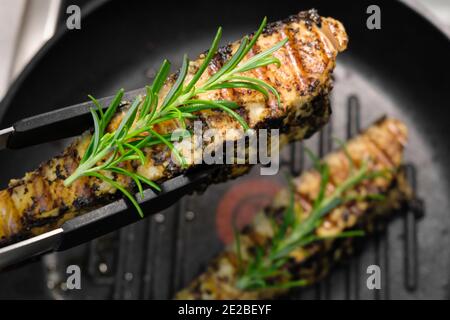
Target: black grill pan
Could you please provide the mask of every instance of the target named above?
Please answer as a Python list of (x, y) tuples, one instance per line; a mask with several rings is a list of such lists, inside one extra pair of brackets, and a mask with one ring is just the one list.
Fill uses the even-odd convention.
[[(1, 127), (5, 127), (21, 118), (85, 100), (87, 94), (106, 96), (113, 94), (117, 88), (133, 89), (148, 84), (162, 59), (167, 58), (179, 65), (182, 53), (187, 52), (193, 57), (208, 47), (217, 26), (222, 24), (226, 41), (231, 41), (254, 29), (265, 14), (273, 21), (305, 9), (316, 7), (321, 15), (335, 17), (343, 22), (350, 37), (349, 49), (339, 57), (332, 100), (334, 113), (330, 124), (305, 144), (322, 154), (333, 148), (331, 136), (346, 139), (384, 114), (402, 119), (410, 129), (410, 142), (406, 151), (406, 161), (418, 195), (425, 203), (401, 214), (373, 238), (365, 242), (361, 253), (335, 270), (327, 280), (312, 288), (293, 294), (292, 298), (315, 299), (448, 299), (450, 295), (450, 240), (449, 189), (450, 175), (449, 124), (450, 112), (448, 106), (450, 59), (450, 42), (444, 28), (399, 1), (375, 1), (381, 8), (381, 30), (368, 30), (366, 26), (366, 10), (374, 1), (265, 1), (218, 2), (202, 0), (193, 0), (188, 2), (114, 1), (82, 1), (82, 30), (68, 31), (61, 27), (59, 32), (38, 54), (14, 84), (0, 105)], [(251, 174), (238, 180), (210, 187), (203, 195), (186, 197), (172, 207), (150, 218), (65, 252), (49, 255), (40, 260), (0, 274), (0, 298), (105, 298), (128, 299), (170, 298), (176, 290), (187, 284), (223, 247), (227, 234), (228, 211), (219, 210), (229, 193), (249, 185), (259, 185), (255, 192), (232, 204), (231, 215), (244, 215), (269, 201), (275, 186), (284, 183), (280, 177), (261, 178), (254, 169)], [(61, 150), (66, 142), (58, 142), (14, 152), (5, 151), (0, 153), (0, 182), (3, 188), (10, 178), (18, 177)], [(283, 167), (295, 173), (311, 165), (302, 157), (302, 144), (296, 143), (283, 150)], [(81, 265), (83, 289), (70, 291), (64, 285), (66, 267), (71, 264)], [(372, 263), (382, 267), (382, 290), (370, 292), (365, 285), (366, 269)]]

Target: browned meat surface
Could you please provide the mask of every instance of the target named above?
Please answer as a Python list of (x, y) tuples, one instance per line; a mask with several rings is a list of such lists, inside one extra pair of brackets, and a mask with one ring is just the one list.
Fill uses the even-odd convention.
[[(292, 16), (286, 20), (268, 25), (248, 56), (251, 56), (271, 47), (285, 37), (289, 38), (288, 43), (273, 55), (281, 60), (280, 68), (272, 65), (247, 72), (244, 75), (261, 79), (273, 85), (281, 95), (281, 107), (278, 107), (273, 99), (266, 100), (264, 96), (258, 92), (239, 89), (227, 89), (201, 94), (200, 99), (230, 100), (238, 103), (240, 107), (237, 111), (243, 116), (251, 128), (277, 128), (282, 130), (282, 145), (294, 139), (302, 139), (309, 136), (327, 122), (330, 113), (328, 94), (332, 84), (331, 77), (337, 53), (345, 49), (348, 41), (345, 31), (341, 23), (331, 18), (322, 18), (313, 10)], [(63, 181), (74, 172), (91, 138), (89, 131), (77, 139), (60, 155), (41, 165), (37, 170), (27, 173), (23, 178), (10, 181), (8, 189), (0, 191), (0, 246), (52, 229), (67, 219), (109, 201), (117, 196), (117, 190), (110, 185), (95, 178), (81, 178), (68, 187), (63, 186)], [(136, 171), (151, 180), (160, 182), (181, 173), (181, 169), (171, 160), (169, 149), (160, 145), (143, 150), (148, 161), (143, 165), (133, 162), (123, 164), (128, 170)], [(200, 117), (204, 127), (217, 129), (221, 132), (230, 128), (240, 128), (239, 123), (227, 114), (217, 110), (201, 111)], [(198, 84), (204, 83), (237, 49), (239, 41), (220, 49)], [(244, 173), (246, 168), (230, 166), (224, 172), (221, 180)], [(197, 60), (191, 62), (186, 80), (188, 82), (204, 58), (202, 54)], [(113, 130), (129, 106), (129, 102), (124, 102), (109, 129)], [(172, 132), (176, 125), (174, 122), (166, 122), (159, 125), (157, 129), (161, 133)], [(109, 175), (113, 179), (132, 190), (133, 186), (129, 180), (119, 175)], [(176, 79), (175, 75), (168, 79), (161, 93), (160, 102)]]
[[(328, 213), (320, 225), (315, 230), (316, 236), (332, 237), (291, 251), (288, 262), (283, 266), (290, 276), (279, 279), (280, 283), (302, 279), (312, 284), (324, 277), (328, 272), (331, 264), (351, 249), (352, 238), (342, 239), (331, 238), (345, 231), (356, 229), (370, 233), (376, 218), (386, 215), (399, 207), (412, 195), (400, 168), (404, 148), (407, 138), (407, 130), (404, 124), (394, 119), (386, 119), (375, 124), (360, 135), (349, 141), (345, 147), (356, 168), (369, 159), (370, 171), (389, 170), (390, 174), (387, 176), (365, 181), (348, 191), (361, 195), (378, 194), (386, 196), (382, 202), (371, 200), (355, 201), (339, 206)], [(289, 289), (263, 289), (242, 291), (235, 286), (238, 278), (238, 258), (233, 244), (209, 265), (208, 269), (191, 283), (188, 287), (177, 294), (177, 299), (256, 299), (271, 298), (286, 293)], [(274, 234), (272, 221), (283, 221), (279, 217), (289, 203), (289, 192), (285, 190), (277, 195), (273, 204), (257, 215), (252, 224), (245, 228), (240, 237), (241, 248), (244, 260), (254, 259), (255, 246), (267, 246)], [(295, 190), (295, 206), (307, 216), (311, 211), (312, 205), (319, 192), (321, 177), (317, 170), (309, 170), (294, 180)], [(350, 175), (350, 161), (343, 149), (328, 155), (323, 161), (330, 167), (330, 180), (326, 188), (328, 195)]]

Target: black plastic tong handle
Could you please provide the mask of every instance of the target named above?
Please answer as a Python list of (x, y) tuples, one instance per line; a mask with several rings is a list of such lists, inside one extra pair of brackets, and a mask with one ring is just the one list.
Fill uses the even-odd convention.
[[(79, 104), (41, 114), (20, 120), (13, 125), (15, 131), (9, 137), (7, 143), (7, 148), (12, 149), (17, 149), (65, 138), (76, 136), (93, 126), (92, 117), (89, 109), (96, 108), (92, 102), (85, 102)], [(128, 101), (140, 94), (145, 93), (144, 89), (137, 89), (124, 94), (123, 101)], [(107, 108), (114, 96), (103, 98), (98, 100), (103, 107)]]
[[(60, 251), (68, 249), (100, 236), (116, 230), (131, 223), (141, 220), (133, 205), (124, 199), (119, 199), (104, 206), (71, 219), (63, 223), (61, 227), (37, 236), (0, 248), (0, 270), (22, 262), (32, 257), (56, 250)], [(150, 189), (144, 190), (144, 198), (137, 197), (147, 217), (168, 207), (173, 204), (183, 196), (190, 193), (203, 190), (204, 186), (212, 182), (219, 168), (215, 166), (208, 166), (195, 169), (162, 183), (161, 192), (157, 193)]]
[[(67, 249), (113, 231), (137, 221), (142, 220), (133, 205), (129, 203), (126, 199), (120, 199), (104, 206), (69, 220), (60, 227), (65, 231), (62, 234), (60, 242), (55, 249), (59, 251)], [(161, 184), (161, 192), (157, 193), (151, 189), (144, 190), (144, 196), (142, 199), (137, 193), (136, 197), (142, 208), (145, 213), (145, 217), (161, 211), (176, 203), (180, 198), (197, 190), (201, 190), (204, 185), (210, 183), (218, 169), (216, 166), (206, 166), (208, 167), (198, 168), (192, 171), (171, 179)]]

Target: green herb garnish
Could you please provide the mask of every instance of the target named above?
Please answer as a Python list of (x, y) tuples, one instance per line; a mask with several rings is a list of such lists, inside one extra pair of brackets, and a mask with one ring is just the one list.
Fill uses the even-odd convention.
[[(350, 201), (375, 200), (384, 200), (382, 195), (350, 196), (346, 193), (364, 181), (383, 176), (385, 172), (378, 172), (370, 171), (367, 161), (363, 163), (357, 171), (351, 161), (352, 169), (349, 177), (334, 190), (330, 195), (326, 195), (326, 187), (329, 181), (329, 168), (327, 164), (322, 162), (310, 151), (306, 149), (307, 154), (313, 160), (315, 169), (320, 173), (321, 178), (320, 189), (307, 218), (301, 219), (301, 214), (296, 214), (294, 207), (295, 201), (295, 195), (294, 186), (290, 182), (290, 197), (289, 204), (284, 213), (281, 223), (272, 222), (275, 233), (268, 247), (255, 246), (255, 255), (247, 262), (245, 267), (241, 264), (238, 269), (239, 275), (236, 285), (240, 290), (249, 290), (275, 288), (288, 288), (308, 285), (305, 280), (279, 281), (280, 277), (289, 280), (289, 273), (284, 267), (294, 250), (308, 245), (314, 242), (331, 238), (341, 238), (363, 236), (364, 232), (359, 230), (344, 232), (331, 237), (321, 237), (316, 235), (315, 231), (322, 222), (325, 216), (337, 207)], [(236, 248), (238, 256), (242, 258), (241, 245)], [(235, 241), (240, 244), (239, 234), (235, 232)]]
[(157, 144), (164, 144), (172, 151), (183, 168), (187, 165), (184, 158), (173, 145), (170, 134), (162, 135), (155, 131), (154, 125), (171, 120), (177, 120), (183, 128), (187, 119), (196, 118), (195, 112), (210, 109), (219, 109), (225, 112), (238, 121), (245, 130), (249, 129), (248, 125), (242, 117), (233, 110), (240, 107), (233, 101), (218, 101), (200, 100), (196, 98), (199, 94), (214, 90), (230, 88), (244, 88), (260, 92), (269, 98), (269, 93), (274, 94), (280, 106), (280, 98), (276, 88), (258, 79), (239, 75), (244, 72), (272, 64), (280, 65), (280, 61), (272, 55), (289, 40), (284, 39), (269, 49), (258, 54), (243, 62), (244, 58), (255, 44), (262, 32), (267, 22), (265, 17), (258, 30), (251, 39), (247, 35), (243, 38), (237, 51), (225, 64), (202, 85), (197, 86), (198, 81), (204, 73), (217, 51), (222, 32), (219, 28), (210, 48), (201, 65), (190, 81), (185, 81), (189, 67), (189, 59), (184, 55), (182, 66), (174, 84), (160, 103), (159, 94), (170, 72), (170, 64), (166, 59), (162, 64), (151, 86), (146, 87), (146, 97), (136, 97), (115, 131), (111, 132), (106, 131), (121, 102), (124, 93), (123, 89), (118, 92), (105, 112), (95, 98), (90, 97), (97, 108), (91, 110), (94, 123), (94, 131), (89, 145), (76, 170), (64, 181), (64, 185), (68, 186), (81, 177), (86, 176), (95, 177), (108, 183), (123, 193), (133, 204), (142, 217), (143, 213), (137, 201), (130, 191), (112, 178), (112, 173), (127, 176), (134, 181), (142, 197), (143, 195), (143, 183), (155, 189), (160, 190), (157, 184), (141, 175), (123, 168), (122, 164), (127, 161), (138, 161), (144, 164), (146, 159), (143, 149)]

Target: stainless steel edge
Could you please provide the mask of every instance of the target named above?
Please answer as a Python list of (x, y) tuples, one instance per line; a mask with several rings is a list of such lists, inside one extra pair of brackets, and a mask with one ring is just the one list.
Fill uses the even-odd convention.
[(31, 257), (45, 253), (51, 251), (56, 248), (61, 238), (61, 236), (64, 231), (62, 228), (58, 228), (58, 229), (39, 235), (29, 239), (18, 242), (0, 249), (0, 270), (6, 267), (23, 261)]
[(32, 58), (45, 42), (49, 40), (55, 33), (57, 20), (61, 4), (61, 0), (38, 0), (40, 1), (27, 0), (26, 3), (22, 19), (23, 20), (21, 28), (17, 38), (15, 56), (10, 69), (10, 81), (17, 77), (24, 67)]
[(6, 149), (9, 136), (16, 130), (12, 126), (4, 129), (2, 129), (0, 131), (0, 150)]

